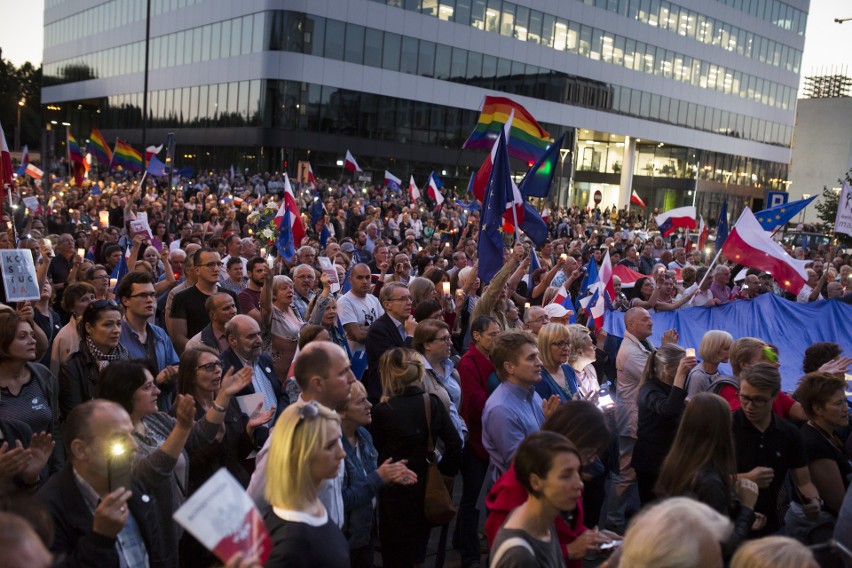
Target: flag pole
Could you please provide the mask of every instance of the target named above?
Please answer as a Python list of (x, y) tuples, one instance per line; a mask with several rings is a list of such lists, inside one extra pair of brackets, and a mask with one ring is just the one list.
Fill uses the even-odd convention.
[(700, 288), (703, 283), (709, 275), (713, 267), (714, 267), (722, 253), (722, 249), (720, 248), (710, 265), (708, 267), (707, 271), (698, 286), (700, 290)]

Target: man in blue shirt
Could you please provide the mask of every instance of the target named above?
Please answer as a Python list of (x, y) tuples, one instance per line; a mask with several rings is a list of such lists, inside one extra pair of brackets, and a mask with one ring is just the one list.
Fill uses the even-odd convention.
[(546, 414), (559, 403), (558, 397), (552, 397), (545, 404), (534, 389), (534, 385), (540, 381), (542, 364), (535, 338), (530, 332), (521, 330), (508, 330), (500, 333), (495, 339), (490, 356), (501, 383), (487, 400), (483, 413), (483, 444), (490, 457), (490, 475), (486, 478), (493, 482), (506, 471), (519, 444), (526, 436), (539, 430)]

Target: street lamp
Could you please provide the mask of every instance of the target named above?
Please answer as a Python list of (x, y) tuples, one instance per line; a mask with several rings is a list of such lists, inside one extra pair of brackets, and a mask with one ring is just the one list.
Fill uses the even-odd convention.
[(21, 151), (21, 145), (20, 140), (21, 136), (20, 134), (21, 128), (21, 113), (23, 108), (26, 103), (26, 98), (21, 98), (18, 102), (17, 122), (17, 126), (15, 140), (15, 147), (16, 151)]

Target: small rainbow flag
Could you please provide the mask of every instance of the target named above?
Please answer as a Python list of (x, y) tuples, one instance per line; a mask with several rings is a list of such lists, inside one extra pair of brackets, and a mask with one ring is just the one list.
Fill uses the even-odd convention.
[(97, 128), (93, 127), (90, 135), (90, 139), (87, 150), (90, 153), (96, 158), (101, 165), (108, 165), (112, 160), (112, 152), (105, 140)]
[(68, 157), (71, 162), (82, 163), (84, 158), (79, 146), (76, 140), (70, 132), (70, 129), (66, 129), (67, 139), (67, 143)]
[(511, 156), (529, 163), (537, 161), (543, 154), (552, 141), (548, 132), (544, 130), (526, 109), (521, 104), (504, 97), (486, 96), (477, 125), (463, 145), (463, 148), (491, 148), (511, 113), (514, 109), (514, 117), (512, 121), (508, 151)]
[(137, 151), (129, 144), (117, 138), (113, 154), (112, 164), (134, 172), (141, 172), (143, 167), (143, 161), (141, 153)]

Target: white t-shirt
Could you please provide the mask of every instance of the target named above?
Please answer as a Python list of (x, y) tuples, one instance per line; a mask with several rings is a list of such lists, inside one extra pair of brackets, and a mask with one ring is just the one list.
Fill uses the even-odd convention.
[[(344, 328), (348, 323), (355, 323), (361, 326), (369, 326), (385, 313), (378, 299), (373, 294), (368, 294), (363, 298), (358, 298), (351, 290), (338, 299), (338, 316)], [(365, 346), (361, 343), (350, 341), (350, 348), (353, 352), (365, 350)]]
[[(814, 289), (814, 288), (806, 284), (802, 288), (800, 292), (797, 296), (797, 302), (801, 303), (805, 303), (809, 302), (809, 298)], [(820, 293), (815, 300), (822, 300), (823, 298)]]

